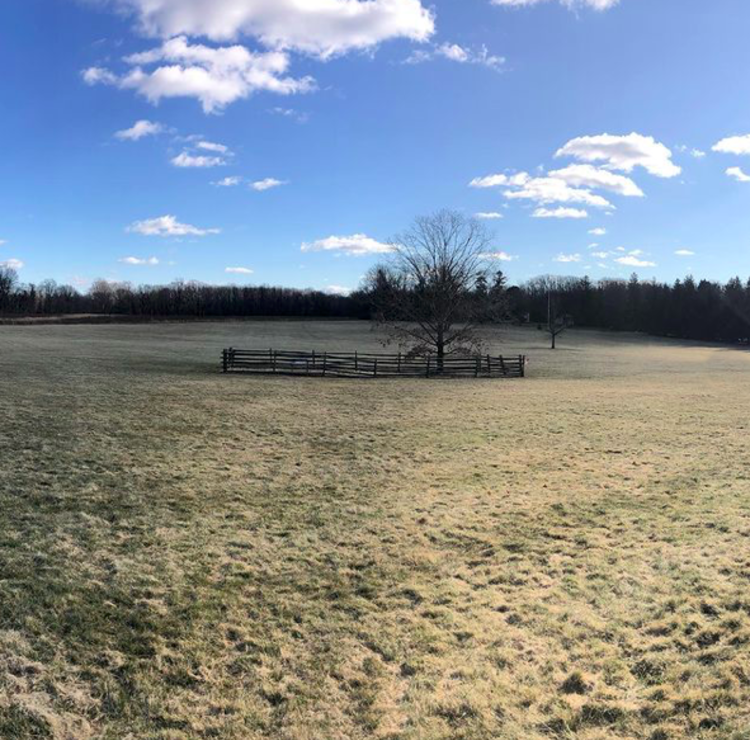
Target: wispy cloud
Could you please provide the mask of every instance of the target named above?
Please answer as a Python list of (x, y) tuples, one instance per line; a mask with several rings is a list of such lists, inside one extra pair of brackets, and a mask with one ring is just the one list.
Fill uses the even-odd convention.
[(262, 192), (280, 187), (288, 184), (288, 181), (284, 181), (273, 178), (265, 178), (265, 179), (253, 182), (250, 184), (250, 188), (258, 192)]
[(501, 213), (497, 212), (479, 212), (474, 214), (474, 217), (481, 220), (497, 220), (505, 218)]
[(246, 275), (251, 275), (255, 273), (252, 269), (244, 267), (225, 267), (225, 273), (233, 274)]
[(128, 232), (137, 233), (146, 236), (170, 237), (196, 236), (200, 237), (213, 234), (220, 234), (220, 229), (212, 228), (206, 229), (179, 222), (175, 216), (169, 215), (159, 217), (135, 222), (126, 229)]
[(0, 267), (13, 270), (20, 270), (24, 268), (25, 264), (24, 262), (18, 259), (14, 258), (10, 258), (10, 259), (0, 262)]
[(502, 56), (491, 54), (485, 45), (473, 49), (453, 43), (445, 43), (440, 45), (436, 45), (429, 49), (420, 49), (415, 51), (405, 60), (405, 64), (420, 64), (438, 59), (442, 59), (464, 64), (480, 65), (496, 71), (503, 71), (506, 65), (506, 58)]
[(139, 120), (130, 128), (115, 132), (115, 138), (125, 141), (137, 141), (145, 137), (154, 136), (164, 133), (166, 129), (162, 124), (145, 120)]
[(121, 264), (122, 263), (133, 266), (155, 266), (159, 264), (159, 260), (155, 257), (145, 258), (141, 258), (130, 256), (129, 257), (125, 257), (118, 260)]
[(586, 210), (566, 207), (561, 207), (554, 209), (550, 209), (542, 207), (535, 210), (532, 214), (533, 218), (544, 219), (548, 219), (552, 218), (559, 219), (584, 219), (588, 217), (588, 213)]

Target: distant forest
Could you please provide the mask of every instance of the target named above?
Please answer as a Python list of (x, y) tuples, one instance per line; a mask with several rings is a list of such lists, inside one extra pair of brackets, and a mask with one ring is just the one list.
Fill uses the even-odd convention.
[[(541, 277), (521, 285), (507, 288), (507, 320), (545, 324), (551, 302), (557, 315), (566, 315), (573, 324), (584, 327), (646, 333), (660, 336), (732, 343), (747, 343), (750, 336), (750, 280), (744, 283), (738, 277), (724, 284), (688, 277), (670, 284), (639, 280), (634, 274), (629, 280)], [(98, 280), (84, 294), (70, 286), (48, 281), (35, 285), (19, 283), (15, 272), (0, 267), (0, 316), (42, 316), (72, 314), (102, 314), (149, 318), (222, 318), (231, 317), (370, 318), (371, 308), (368, 293), (360, 291), (349, 296), (333, 295), (321, 291), (262, 286), (211, 286), (193, 282), (177, 282), (167, 286), (137, 286)]]

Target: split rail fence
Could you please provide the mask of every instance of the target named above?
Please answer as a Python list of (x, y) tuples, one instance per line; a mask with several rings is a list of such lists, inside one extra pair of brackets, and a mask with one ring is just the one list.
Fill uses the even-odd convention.
[(235, 372), (320, 377), (369, 378), (423, 377), (430, 378), (521, 378), (525, 376), (526, 356), (502, 356), (480, 355), (443, 357), (442, 362), (433, 356), (415, 358), (402, 354), (323, 353), (268, 350), (245, 350), (231, 348), (223, 350), (221, 362), (223, 373)]

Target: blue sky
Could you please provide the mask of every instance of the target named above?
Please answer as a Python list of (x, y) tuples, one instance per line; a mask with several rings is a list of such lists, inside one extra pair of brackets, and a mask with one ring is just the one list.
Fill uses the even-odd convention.
[(354, 288), (367, 268), (383, 256), (387, 240), (417, 216), (444, 207), (484, 215), (495, 234), (495, 261), (516, 282), (541, 273), (674, 279), (688, 274), (716, 279), (750, 275), (750, 10), (747, 0), (439, 0), (315, 0), (307, 10), (290, 0), (9, 0), (0, 5), (0, 78), (2, 154), (0, 166), (0, 263), (17, 267), (22, 280), (33, 283), (49, 277), (84, 288), (95, 278), (157, 284), (180, 278), (216, 283), (264, 283), (337, 290)]

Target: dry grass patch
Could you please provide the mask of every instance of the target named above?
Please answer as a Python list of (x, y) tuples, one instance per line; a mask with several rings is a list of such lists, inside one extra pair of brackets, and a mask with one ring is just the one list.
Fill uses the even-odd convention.
[(750, 356), (727, 350), (580, 333), (569, 335), (570, 349), (551, 356), (534, 333), (510, 334), (508, 351), (526, 351), (533, 359), (528, 382), (343, 382), (225, 377), (214, 373), (218, 348), (235, 345), (365, 348), (372, 339), (358, 324), (280, 324), (150, 327), (0, 327), (0, 583), (0, 738), (138, 739), (433, 740), (646, 739), (748, 740), (750, 721), (750, 453), (747, 443)]

